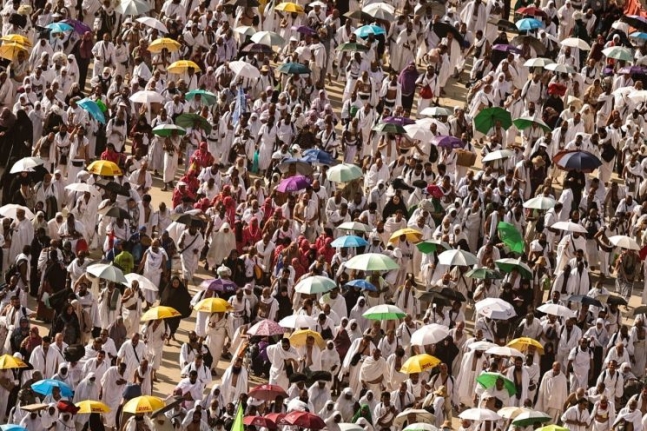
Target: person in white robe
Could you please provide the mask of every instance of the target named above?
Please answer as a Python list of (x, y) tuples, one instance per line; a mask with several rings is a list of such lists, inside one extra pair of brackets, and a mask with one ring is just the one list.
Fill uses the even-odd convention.
[(222, 354), (223, 348), (228, 331), (229, 321), (230, 320), (226, 314), (221, 312), (217, 313), (212, 313), (206, 323), (202, 331), (206, 334), (206, 338), (205, 342), (214, 360), (212, 364), (212, 371), (216, 373), (216, 368)]
[(516, 393), (515, 395), (511, 396), (512, 400), (512, 405), (519, 407), (523, 407), (526, 401), (529, 397), (528, 389), (530, 382), (529, 372), (523, 367), (523, 359), (517, 356), (514, 360), (514, 366), (510, 367), (505, 374), (508, 379), (515, 383), (519, 383), (519, 372), (521, 376), (521, 386), (522, 390), (518, 397)]
[(118, 408), (122, 400), (122, 395), (127, 382), (126, 367), (126, 363), (121, 363), (117, 366), (113, 366), (108, 369), (101, 380), (102, 391), (101, 392), (101, 400), (110, 407), (111, 411), (103, 415), (105, 419), (105, 423), (106, 427), (116, 427), (116, 416), (118, 412)]
[(221, 264), (225, 258), (229, 256), (230, 251), (236, 248), (236, 240), (235, 235), (229, 223), (224, 222), (219, 229), (212, 232), (211, 244), (207, 253), (207, 263), (210, 268), (215, 268)]
[(168, 338), (170, 331), (164, 321), (165, 320), (157, 319), (159, 320), (150, 321), (144, 326), (141, 332), (144, 337), (144, 341), (146, 345), (147, 354), (151, 361), (152, 375), (153, 381), (157, 381), (157, 371), (161, 368), (164, 344), (165, 340)]
[(141, 289), (137, 280), (133, 280), (130, 284), (130, 287), (126, 288), (122, 297), (121, 296), (122, 314), (127, 333), (137, 332), (139, 330), (140, 320), (142, 312), (143, 304), (145, 300), (143, 290)]
[(16, 212), (16, 219), (11, 224), (12, 233), (9, 251), (9, 262), (15, 262), (18, 255), (23, 252), (24, 245), (31, 245), (34, 237), (34, 229), (32, 224), (25, 216), (25, 211), (19, 208)]
[(456, 377), (456, 383), (459, 402), (469, 407), (473, 406), (476, 383), (476, 378), (480, 375), (484, 368), (485, 362), (485, 357), (482, 350), (474, 349), (466, 353), (463, 357), (461, 364), (461, 368), (462, 372)]
[(389, 374), (388, 366), (379, 349), (375, 348), (370, 356), (364, 359), (360, 369), (359, 378), (360, 384), (362, 388), (369, 389), (376, 393), (381, 393), (383, 387), (386, 387), (386, 379)]
[(545, 373), (542, 378), (535, 407), (538, 410), (547, 413), (556, 422), (561, 418), (562, 410), (568, 394), (567, 379), (565, 375), (561, 370), (561, 366), (559, 362), (555, 362), (551, 370)]
[(329, 385), (326, 381), (317, 381), (308, 388), (308, 399), (314, 408), (314, 412), (319, 412), (325, 407), (326, 403), (332, 399), (331, 393)]
[(198, 373), (196, 370), (192, 370), (189, 374), (189, 376), (182, 379), (175, 388), (174, 393), (175, 394), (184, 398), (185, 400), (185, 408), (190, 409), (194, 407), (196, 401), (200, 400), (202, 398), (203, 386), (198, 377)]
[(57, 372), (59, 364), (64, 361), (64, 360), (56, 350), (51, 347), (51, 337), (47, 336), (43, 337), (41, 345), (34, 348), (30, 356), (30, 362), (34, 369), (40, 371), (44, 379), (50, 379)]
[[(144, 252), (139, 268), (143, 269), (143, 276), (152, 282), (153, 285), (160, 286), (161, 281), (166, 272), (168, 257), (167, 253), (161, 246), (159, 239), (155, 238), (151, 243), (151, 247)], [(145, 289), (143, 293), (146, 300), (149, 304), (153, 304), (157, 298), (158, 294), (154, 291)]]
[(595, 402), (590, 416), (591, 420), (591, 429), (594, 431), (611, 431), (611, 426), (615, 423), (616, 412), (614, 403), (610, 402), (607, 395), (603, 395)]
[(308, 335), (305, 345), (297, 347), (296, 349), (299, 359), (300, 364), (298, 372), (307, 373), (308, 369), (310, 372), (321, 371), (321, 350), (315, 343), (314, 337)]
[(84, 375), (88, 375), (90, 372), (94, 373), (97, 378), (97, 384), (100, 385), (104, 375), (110, 367), (109, 361), (106, 361), (106, 354), (102, 349), (97, 356), (90, 359), (86, 359), (85, 363), (82, 370)]
[(126, 363), (126, 380), (132, 383), (135, 369), (140, 365), (141, 360), (145, 358), (146, 351), (146, 347), (144, 343), (140, 341), (140, 335), (137, 333), (133, 333), (130, 340), (125, 341), (119, 350), (117, 356), (118, 363)]
[[(100, 388), (99, 384), (97, 382), (97, 377), (93, 372), (89, 372), (75, 388), (73, 401), (76, 403), (87, 400), (99, 400)], [(89, 419), (90, 415), (88, 414), (79, 414), (75, 416), (75, 422), (83, 426)]]
[(204, 245), (204, 239), (201, 232), (198, 231), (194, 224), (189, 227), (190, 228), (184, 230), (180, 236), (178, 243), (178, 253), (180, 254), (183, 276), (185, 285), (188, 285), (193, 279), (194, 275), (198, 268), (200, 252)]
[(464, 6), (460, 14), (461, 21), (467, 24), (467, 31), (473, 34), (480, 30), (481, 32), (485, 33), (485, 29), (487, 21), (486, 6), (479, 0), (471, 0)]
[(280, 343), (267, 347), (267, 355), (270, 362), (272, 364), (270, 370), (269, 383), (278, 385), (285, 388), (289, 385), (288, 377), (286, 373), (286, 364), (292, 366), (295, 372), (298, 368), (298, 352), (292, 347), (291, 347), (289, 339), (283, 338)]
[(101, 291), (98, 302), (99, 314), (99, 319), (101, 323), (101, 328), (104, 329), (108, 328), (112, 323), (116, 321), (122, 306), (122, 296), (120, 292), (116, 287), (114, 283), (108, 283), (108, 286)]
[(632, 423), (634, 431), (641, 431), (644, 429), (643, 424), (643, 419), (641, 411), (637, 408), (638, 404), (636, 400), (630, 400), (626, 407), (625, 407), (618, 412), (617, 416), (613, 422), (612, 428), (616, 430), (616, 426), (624, 421), (626, 423)]
[(221, 380), (221, 393), (225, 405), (229, 403), (236, 403), (240, 395), (248, 392), (249, 381), (247, 368), (244, 367), (242, 358), (238, 357), (234, 361), (232, 365), (227, 368), (224, 373)]
[(562, 422), (567, 426), (569, 430), (576, 431), (585, 431), (589, 429), (591, 421), (588, 409), (588, 400), (585, 398), (581, 398), (577, 400), (577, 404), (567, 409), (561, 417)]

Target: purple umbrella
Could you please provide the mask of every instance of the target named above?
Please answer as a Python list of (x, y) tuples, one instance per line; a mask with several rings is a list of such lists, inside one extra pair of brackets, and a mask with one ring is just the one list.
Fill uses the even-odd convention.
[(241, 51), (247, 53), (261, 53), (270, 54), (273, 52), (271, 47), (263, 44), (253, 43), (245, 46)]
[(398, 117), (390, 116), (383, 119), (382, 122), (387, 123), (403, 126), (413, 124), (415, 124), (415, 121), (409, 118), (403, 117)]
[(493, 46), (493, 49), (496, 50), (510, 53), (521, 54), (522, 51), (520, 49), (508, 44), (498, 44)]
[(313, 29), (307, 26), (292, 26), (291, 29), (298, 32), (299, 33), (312, 35), (316, 34), (316, 31)]
[(647, 74), (647, 68), (639, 66), (627, 66), (629, 67), (624, 67), (618, 70), (617, 74)]
[(302, 175), (296, 175), (282, 180), (275, 190), (283, 193), (294, 192), (305, 189), (310, 185), (309, 179)]
[(63, 21), (63, 22), (68, 24), (72, 26), (75, 32), (80, 34), (84, 34), (87, 32), (91, 32), (92, 30), (91, 28), (84, 23), (80, 21), (72, 19), (67, 19)]
[(235, 293), (237, 289), (237, 285), (233, 282), (228, 280), (220, 279), (209, 279), (203, 281), (199, 286), (204, 290), (210, 290), (223, 293)]
[(456, 137), (452, 136), (437, 136), (432, 139), (432, 143), (437, 146), (443, 148), (450, 148), (452, 149), (463, 148), (465, 144), (462, 140)]

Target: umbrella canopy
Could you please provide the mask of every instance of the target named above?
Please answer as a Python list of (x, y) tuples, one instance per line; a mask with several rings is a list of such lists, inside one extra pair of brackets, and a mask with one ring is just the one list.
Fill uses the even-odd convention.
[(85, 400), (75, 404), (76, 407), (79, 408), (77, 414), (94, 414), (92, 413), (100, 414), (109, 413), (111, 410), (109, 406), (100, 401), (92, 400)]
[(0, 47), (0, 57), (7, 59), (11, 61), (15, 60), (20, 52), (27, 52), (27, 48), (23, 45), (18, 43), (13, 42), (11, 43), (3, 43)]
[(347, 163), (341, 163), (337, 165), (332, 167), (328, 170), (327, 179), (334, 182), (339, 183), (346, 183), (359, 178), (363, 176), (362, 170), (357, 166), (353, 164)]
[(282, 3), (281, 3), (275, 7), (275, 11), (281, 11), (291, 13), (303, 13), (305, 9), (301, 6), (295, 3), (291, 2), (284, 2)]
[(261, 427), (269, 429), (277, 429), (277, 424), (269, 418), (261, 416), (244, 416), (243, 421), (244, 425), (250, 426)]
[(201, 68), (195, 62), (187, 60), (180, 60), (172, 63), (167, 67), (167, 72), (175, 74), (182, 74), (187, 72), (187, 70), (192, 69), (197, 73), (201, 73)]
[(473, 269), (466, 273), (466, 276), (471, 278), (478, 279), (488, 279), (492, 280), (499, 279), (503, 279), (503, 275), (497, 271), (489, 268), (482, 267), (480, 268)]
[(377, 306), (372, 307), (362, 314), (363, 317), (369, 320), (396, 320), (404, 318), (407, 314), (399, 308), (393, 305), (382, 304)]
[(546, 48), (540, 40), (533, 36), (527, 35), (520, 35), (511, 40), (511, 44), (517, 46), (521, 46), (527, 44), (534, 50), (537, 55), (545, 55)]
[(395, 9), (392, 5), (382, 2), (372, 3), (364, 7), (362, 11), (366, 13), (372, 17), (376, 19), (388, 21), (393, 21), (395, 18)]
[(255, 387), (249, 391), (248, 395), (256, 399), (264, 401), (273, 402), (277, 396), (281, 396), (287, 398), (287, 394), (284, 389), (277, 385), (263, 384)]
[(106, 211), (104, 215), (115, 218), (120, 219), (128, 219), (128, 220), (132, 219), (132, 217), (128, 211), (120, 207), (114, 207), (110, 208)]
[(97, 263), (91, 265), (87, 268), (87, 272), (95, 277), (114, 282), (118, 284), (128, 284), (128, 281), (125, 277), (122, 270), (111, 264)]
[(167, 28), (162, 22), (155, 18), (151, 17), (141, 17), (136, 19), (136, 21), (148, 27), (156, 29), (161, 32), (165, 33), (169, 32)]
[(287, 62), (289, 63), (284, 63), (280, 65), (277, 69), (280, 73), (287, 74), (308, 74), (312, 72), (309, 67), (301, 63), (295, 62)]
[(423, 409), (412, 409), (410, 408), (398, 414), (395, 419), (393, 425), (398, 426), (402, 426), (404, 422), (411, 423), (420, 423), (433, 424), (435, 419), (434, 415), (427, 411)]
[(10, 172), (13, 174), (23, 172), (32, 172), (34, 167), (40, 166), (44, 164), (44, 160), (38, 157), (26, 157), (21, 159), (12, 165)]
[(550, 64), (552, 64), (555, 62), (550, 59), (538, 57), (539, 58), (535, 58), (527, 60), (524, 64), (525, 67), (544, 67)]
[(396, 231), (390, 236), (389, 242), (394, 242), (402, 237), (400, 236), (405, 236), (407, 241), (415, 243), (420, 241), (424, 235), (419, 230), (411, 228), (404, 228)]
[(175, 52), (179, 50), (181, 46), (181, 44), (174, 40), (169, 38), (161, 38), (155, 40), (148, 46), (148, 50), (153, 53), (158, 53), (165, 49), (170, 52)]
[(492, 49), (498, 51), (507, 52), (505, 53), (521, 54), (522, 50), (514, 46), (507, 44), (495, 44)]
[(194, 306), (194, 310), (201, 312), (212, 313), (224, 313), (232, 310), (232, 306), (225, 300), (221, 298), (216, 298), (212, 297), (210, 298), (206, 298), (200, 301)]
[(503, 357), (515, 357), (524, 358), (524, 354), (516, 349), (510, 347), (504, 346), (495, 346), (497, 347), (492, 347), (486, 350), (485, 353), (491, 355)]
[(313, 174), (313, 167), (307, 162), (300, 159), (292, 158), (288, 158), (284, 159), (278, 167), (281, 173), (288, 173), (292, 165), (293, 165), (297, 173), (305, 176)]
[(135, 0), (121, 0), (115, 8), (114, 11), (123, 15), (130, 15), (135, 16), (143, 14), (150, 10), (149, 4), (143, 1)]
[(304, 150), (302, 160), (309, 163), (321, 165), (334, 165), (337, 161), (333, 158), (331, 154), (325, 151), (315, 148)]
[(569, 297), (568, 296), (568, 301), (571, 302), (579, 303), (584, 304), (590, 306), (601, 307), (603, 306), (602, 302), (597, 299), (590, 297), (586, 295), (573, 295)]
[(375, 286), (371, 283), (363, 279), (354, 279), (345, 284), (344, 286), (348, 286), (355, 287), (365, 290), (372, 291), (376, 292), (377, 290), (376, 286)]
[(296, 411), (292, 411), (286, 415), (282, 420), (288, 424), (303, 428), (307, 428), (313, 430), (317, 430), (321, 429), (326, 428), (325, 422), (318, 416), (314, 414), (307, 412)]
[(92, 163), (85, 169), (90, 173), (101, 176), (117, 176), (122, 175), (122, 172), (118, 165), (113, 162), (105, 160), (98, 160)]
[(534, 431), (570, 431), (570, 429), (556, 425), (552, 424), (553, 425), (549, 425), (539, 428), (538, 428)]
[(313, 318), (309, 316), (301, 315), (290, 315), (280, 320), (278, 323), (281, 327), (290, 329), (309, 328), (313, 328), (317, 325), (317, 321)]
[(485, 108), (474, 118), (474, 123), (477, 130), (485, 134), (486, 134), (498, 123), (500, 123), (502, 128), (506, 130), (512, 126), (512, 119), (509, 111), (499, 107)]
[(416, 246), (420, 252), (427, 254), (441, 250), (447, 250), (451, 248), (449, 244), (436, 240), (425, 240), (427, 241), (422, 241), (416, 244)]
[(55, 22), (47, 25), (44, 27), (51, 31), (51, 33), (61, 33), (73, 31), (74, 29), (71, 25), (63, 22)]
[(520, 254), (524, 253), (525, 243), (522, 235), (515, 226), (510, 223), (506, 222), (498, 222), (497, 229), (499, 237), (506, 246), (513, 252)]
[(537, 423), (544, 423), (551, 422), (553, 418), (546, 413), (539, 411), (535, 410), (531, 410), (520, 413), (512, 422), (513, 425), (520, 427), (524, 427), (533, 426)]
[(253, 35), (256, 31), (255, 27), (249, 26), (239, 26), (234, 29), (235, 32), (242, 35), (247, 36), (249, 36)]
[(140, 289), (148, 290), (153, 292), (157, 292), (159, 290), (157, 285), (156, 285), (150, 280), (142, 275), (135, 273), (130, 273), (125, 275), (128, 285), (132, 287), (133, 282), (137, 282)]
[(381, 27), (374, 25), (365, 25), (355, 30), (355, 35), (361, 38), (368, 38), (371, 33), (376, 36), (382, 34), (386, 34), (385, 30)]
[(527, 279), (532, 279), (532, 270), (524, 263), (519, 259), (504, 258), (506, 259), (500, 259), (495, 261), (496, 266), (504, 273), (511, 273), (514, 269), (518, 271), (522, 278)]
[(153, 396), (139, 396), (128, 401), (123, 407), (123, 411), (127, 413), (138, 414), (151, 413), (164, 407), (165, 403), (163, 399)]
[(427, 354), (419, 354), (411, 357), (405, 361), (400, 370), (400, 372), (405, 374), (420, 373), (427, 371), (429, 371), (438, 365), (441, 361), (437, 358), (431, 355)]
[(535, 16), (539, 16), (543, 17), (547, 14), (541, 9), (534, 7), (522, 7), (518, 9), (517, 8), (516, 13), (523, 15)]
[(438, 107), (432, 106), (434, 107), (428, 107), (423, 109), (419, 114), (419, 116), (427, 116), (432, 117), (445, 116), (449, 116), (453, 114), (453, 113), (454, 112), (447, 108), (442, 107)]
[(442, 252), (438, 257), (438, 262), (441, 264), (451, 266), (469, 266), (476, 265), (478, 261), (477, 257), (471, 253), (460, 249), (452, 249)]
[(337, 286), (336, 282), (329, 278), (328, 277), (316, 275), (307, 277), (299, 281), (295, 287), (295, 292), (312, 295), (313, 294), (324, 293), (328, 292), (332, 290)]
[(482, 159), (482, 163), (488, 162), (505, 159), (514, 155), (513, 151), (507, 150), (498, 150), (487, 153)]
[(377, 253), (367, 253), (355, 256), (346, 262), (346, 268), (351, 269), (355, 269), (365, 271), (388, 271), (396, 269), (399, 269), (399, 265), (389, 257), (383, 254)]
[(536, 348), (539, 352), (543, 354), (543, 348), (542, 344), (538, 342), (538, 341), (528, 337), (520, 337), (522, 338), (517, 338), (510, 341), (506, 346), (514, 348), (523, 352), (527, 352), (528, 346), (532, 346)]
[(307, 34), (312, 35), (316, 33), (316, 31), (310, 27), (301, 25), (302, 26), (292, 26), (290, 29), (302, 34)]
[(575, 317), (575, 312), (567, 307), (558, 304), (546, 303), (538, 307), (537, 310), (543, 313), (553, 315), (559, 317), (570, 318)]
[(282, 180), (276, 188), (277, 191), (284, 193), (294, 192), (305, 189), (310, 186), (310, 180), (302, 175), (294, 175), (296, 176), (289, 177)]
[(359, 222), (344, 222), (337, 227), (338, 230), (352, 231), (363, 232), (370, 232), (371, 228), (367, 225)]
[(514, 395), (516, 392), (516, 388), (513, 381), (499, 373), (489, 372), (484, 372), (479, 375), (476, 380), (480, 385), (486, 389), (489, 389), (495, 386), (498, 380), (502, 380), (505, 388), (508, 392), (510, 396)]
[(153, 134), (163, 137), (169, 137), (175, 132), (180, 136), (186, 135), (186, 130), (183, 128), (174, 124), (162, 124), (153, 128)]
[(465, 143), (462, 139), (452, 136), (444, 136), (440, 135), (435, 137), (431, 140), (432, 144), (433, 144), (441, 148), (456, 149), (465, 147)]
[(15, 424), (6, 424), (0, 426), (0, 431), (29, 431), (25, 427)]
[(46, 379), (33, 383), (31, 389), (38, 394), (46, 396), (52, 394), (53, 388), (59, 388), (62, 396), (67, 397), (72, 397), (73, 391), (71, 387), (67, 384), (61, 381), (52, 379)]
[(27, 368), (30, 366), (20, 359), (8, 354), (3, 354), (5, 355), (0, 356), (0, 370)]
[(269, 337), (277, 335), (283, 335), (285, 332), (284, 328), (279, 325), (278, 323), (268, 319), (264, 319), (250, 327), (246, 334), (252, 336), (256, 336)]
[(557, 222), (550, 226), (553, 229), (559, 230), (576, 233), (581, 233), (585, 234), (589, 232), (581, 225), (577, 223), (574, 223), (570, 221), (560, 221), (562, 222)]
[(325, 349), (326, 344), (322, 337), (318, 332), (308, 329), (304, 330), (298, 330), (293, 333), (290, 337), (290, 342), (292, 346), (299, 347), (306, 346), (306, 342), (307, 338), (312, 337), (317, 345), (321, 349)]
[(251, 43), (247, 45), (241, 50), (241, 51), (245, 53), (256, 53), (273, 54), (272, 47), (268, 45), (256, 43)]
[(342, 52), (367, 52), (369, 49), (369, 47), (361, 43), (355, 42), (348, 42), (340, 44), (336, 49)]
[(552, 129), (544, 122), (540, 119), (536, 119), (531, 117), (521, 117), (514, 120), (513, 119), (513, 123), (518, 130), (524, 130), (531, 127), (535, 126), (539, 127), (545, 131), (551, 131)]
[(351, 235), (345, 235), (347, 236), (342, 236), (334, 240), (331, 244), (332, 247), (337, 248), (362, 247), (370, 244), (365, 239), (357, 236)]
[(280, 47), (284, 46), (286, 42), (285, 39), (278, 34), (274, 32), (270, 31), (259, 31), (252, 35), (251, 39), (253, 42), (263, 44), (269, 46), (275, 46)]
[(339, 425), (340, 431), (364, 431), (364, 429), (361, 425), (353, 423), (337, 423), (338, 427)]
[(523, 18), (515, 23), (517, 28), (522, 31), (531, 31), (539, 29), (544, 28), (544, 24), (540, 21), (536, 19), (532, 18)]
[(31, 220), (36, 216), (28, 208), (20, 205), (14, 204), (8, 204), (0, 207), (0, 216), (1, 216), (13, 219), (17, 219), (17, 215), (18, 211), (23, 211), (26, 218)]
[(487, 298), (475, 303), (475, 308), (478, 313), (495, 320), (506, 320), (516, 316), (516, 312), (511, 304), (499, 298)]
[(237, 285), (233, 281), (217, 278), (219, 279), (211, 279), (205, 280), (200, 284), (200, 288), (205, 290), (209, 290), (224, 293), (235, 293), (237, 289)]
[(602, 49), (602, 53), (608, 58), (626, 61), (630, 62), (633, 61), (633, 55), (631, 50), (627, 48), (618, 46), (613, 46), (615, 47), (610, 47), (603, 50)]
[(184, 113), (175, 118), (175, 124), (184, 128), (200, 128), (208, 134), (211, 132), (212, 127), (208, 120), (200, 115), (193, 113)]
[(11, 34), (0, 37), (0, 40), (20, 44), (26, 47), (32, 47), (32, 42), (27, 37), (17, 34)]
[(397, 125), (402, 126), (408, 125), (415, 124), (415, 120), (410, 119), (410, 118), (399, 116), (389, 116), (387, 117), (382, 119), (382, 122), (385, 123)]
[(624, 235), (615, 235), (617, 236), (612, 236), (608, 238), (611, 243), (612, 244), (618, 247), (631, 250), (639, 251), (642, 248), (638, 244), (634, 239)]
[(154, 91), (148, 90), (143, 90), (137, 92), (130, 96), (130, 100), (135, 103), (141, 103), (139, 104), (149, 105), (153, 103), (158, 103), (163, 104), (165, 101), (164, 97), (160, 94)]
[(77, 105), (87, 112), (97, 121), (103, 124), (106, 124), (106, 120), (103, 112), (99, 106), (96, 102), (88, 98), (85, 98), (77, 102)]
[(433, 26), (433, 32), (440, 38), (445, 38), (450, 32), (459, 45), (463, 45), (464, 41), (464, 37), (462, 33), (458, 29), (458, 28), (453, 25), (451, 25), (442, 21), (436, 21)]
[(462, 419), (474, 421), (496, 421), (502, 418), (495, 412), (486, 408), (471, 408), (466, 410), (465, 410), (457, 416)]
[(175, 309), (171, 307), (163, 306), (159, 306), (151, 308), (141, 316), (140, 321), (144, 322), (154, 320), (167, 319), (169, 318), (180, 317), (182, 314)]
[(541, 195), (543, 196), (538, 196), (528, 200), (528, 201), (524, 202), (523, 206), (524, 208), (540, 210), (549, 210), (555, 206), (556, 202), (553, 198), (548, 197)]
[(403, 429), (403, 431), (438, 431), (438, 428), (433, 425), (426, 423), (414, 423), (410, 425)]
[(449, 336), (449, 328), (446, 326), (433, 323), (432, 324), (426, 325), (415, 331), (411, 336), (411, 345), (422, 346), (430, 345), (439, 343)]
[(385, 122), (381, 122), (372, 128), (372, 130), (381, 133), (388, 133), (398, 135), (403, 135), (407, 133), (406, 129), (404, 129), (404, 125), (397, 124)]
[(544, 69), (558, 73), (574, 73), (575, 69), (571, 66), (557, 63), (552, 63), (554, 64), (549, 64), (545, 66), (544, 65)]

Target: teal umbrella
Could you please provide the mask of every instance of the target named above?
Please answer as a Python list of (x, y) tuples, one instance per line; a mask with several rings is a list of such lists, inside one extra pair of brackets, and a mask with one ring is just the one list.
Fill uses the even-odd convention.
[(305, 65), (301, 63), (294, 62), (285, 63), (280, 65), (277, 69), (280, 73), (287, 74), (308, 74), (312, 71)]
[(507, 247), (511, 249), (513, 252), (521, 254), (524, 252), (525, 244), (522, 236), (515, 226), (509, 223), (505, 222), (499, 222), (497, 226), (498, 234), (499, 237)]
[(512, 121), (510, 112), (500, 107), (484, 108), (474, 119), (474, 123), (477, 130), (485, 134), (486, 134), (494, 127), (497, 122), (500, 122), (503, 129), (507, 129), (512, 126)]
[(106, 124), (105, 116), (99, 105), (94, 101), (88, 98), (83, 99), (78, 101), (77, 104), (79, 106), (84, 110), (88, 112), (94, 119), (103, 124)]
[(179, 126), (172, 124), (164, 124), (156, 126), (153, 130), (153, 134), (163, 137), (170, 137), (174, 131), (178, 133), (181, 136), (186, 134), (185, 129)]
[(480, 385), (486, 389), (489, 389), (495, 386), (497, 381), (502, 378), (505, 389), (509, 392), (510, 397), (516, 393), (514, 382), (499, 373), (489, 372), (484, 372), (478, 376), (476, 380)]
[(204, 90), (200, 89), (196, 89), (186, 93), (185, 97), (188, 101), (194, 99), (196, 95), (199, 95), (204, 103), (208, 105), (213, 105), (217, 103), (217, 95), (211, 92)]

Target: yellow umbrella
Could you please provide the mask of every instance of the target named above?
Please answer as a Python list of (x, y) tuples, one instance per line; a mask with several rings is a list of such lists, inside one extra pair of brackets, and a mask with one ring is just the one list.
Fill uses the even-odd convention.
[(301, 6), (295, 3), (291, 2), (283, 2), (285, 3), (281, 3), (275, 7), (275, 10), (280, 11), (292, 13), (303, 13), (305, 9)]
[(172, 39), (168, 38), (161, 38), (155, 40), (149, 45), (148, 50), (153, 53), (158, 53), (165, 49), (166, 49), (170, 52), (174, 52), (180, 50), (181, 44)]
[(17, 43), (22, 45), (26, 47), (30, 47), (33, 46), (31, 41), (26, 37), (21, 35), (15, 34), (11, 34), (4, 36), (0, 37), (0, 40), (4, 41)]
[(121, 175), (122, 172), (118, 165), (113, 162), (105, 160), (98, 160), (88, 165), (87, 169), (90, 173), (102, 176), (112, 176)]
[(223, 312), (231, 311), (232, 307), (226, 300), (219, 298), (207, 298), (200, 301), (196, 304), (194, 308), (196, 311), (212, 313)]
[(423, 236), (422, 232), (418, 230), (410, 228), (405, 228), (396, 231), (390, 236), (389, 242), (394, 242), (401, 237), (399, 236), (405, 235), (407, 240), (414, 243), (421, 241)]
[(108, 413), (111, 411), (110, 407), (100, 401), (90, 400), (87, 400), (79, 402), (74, 405), (79, 408), (78, 414), (85, 414), (100, 413), (98, 414)]
[(436, 366), (442, 362), (437, 358), (428, 354), (419, 354), (409, 358), (402, 366), (400, 372), (406, 374), (419, 373), (433, 369)]
[(522, 337), (514, 339), (507, 344), (508, 347), (514, 348), (520, 351), (525, 352), (527, 351), (528, 346), (532, 345), (536, 348), (539, 354), (543, 354), (544, 350), (543, 346), (537, 341), (531, 338), (527, 337)]
[(306, 339), (311, 335), (315, 340), (315, 342), (322, 350), (325, 346), (325, 342), (322, 337), (319, 333), (308, 329), (309, 330), (299, 330), (294, 332), (289, 338), (292, 345), (296, 347), (305, 346), (306, 344)]
[(147, 321), (163, 319), (178, 317), (182, 316), (177, 310), (171, 307), (159, 306), (150, 308), (147, 312), (143, 314), (140, 320), (143, 321)]
[(187, 71), (188, 68), (193, 68), (196, 73), (201, 71), (200, 67), (196, 63), (192, 61), (185, 60), (181, 60), (173, 63), (167, 68), (167, 72), (177, 74), (181, 74)]
[(14, 61), (20, 52), (27, 52), (27, 48), (21, 44), (14, 42), (4, 43), (0, 46), (0, 57), (10, 60)]
[(135, 414), (151, 413), (164, 407), (165, 407), (165, 402), (160, 398), (152, 396), (141, 396), (132, 399), (125, 404), (123, 408), (123, 412)]
[(14, 357), (11, 355), (5, 354), (0, 357), (0, 370), (14, 369), (21, 368), (26, 368), (29, 366), (25, 362), (20, 359)]

